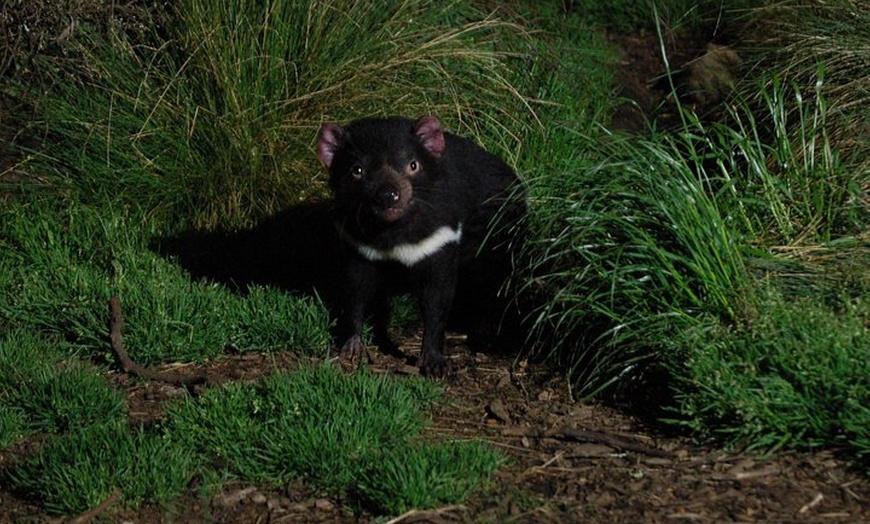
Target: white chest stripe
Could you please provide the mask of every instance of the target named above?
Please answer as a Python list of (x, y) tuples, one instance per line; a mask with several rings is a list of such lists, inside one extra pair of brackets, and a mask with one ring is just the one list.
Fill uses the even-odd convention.
[(396, 261), (408, 267), (412, 266), (418, 262), (437, 252), (445, 246), (451, 243), (457, 243), (461, 240), (462, 232), (462, 223), (454, 230), (448, 226), (443, 226), (419, 242), (400, 244), (387, 249), (379, 249), (360, 243), (354, 242), (357, 251), (364, 257), (372, 261)]

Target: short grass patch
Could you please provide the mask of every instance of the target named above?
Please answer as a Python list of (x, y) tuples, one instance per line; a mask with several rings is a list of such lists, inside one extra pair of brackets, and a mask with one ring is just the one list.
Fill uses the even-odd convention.
[(357, 493), (366, 504), (377, 512), (391, 514), (401, 514), (413, 509), (424, 509), (460, 503), (468, 497), (472, 490), (479, 488), (505, 460), (503, 456), (494, 452), (490, 447), (478, 442), (457, 442), (449, 441), (432, 445), (399, 447), (394, 453), (385, 454), (369, 465), (357, 480)]
[(220, 285), (203, 281), (195, 282), (179, 267), (147, 249), (148, 231), (140, 230), (145, 219), (133, 211), (120, 211), (76, 205), (63, 209), (49, 199), (36, 199), (31, 202), (15, 202), (4, 206), (0, 228), (0, 323), (54, 335), (68, 349), (111, 360), (107, 344), (108, 297), (120, 296), (126, 321), (124, 336), (132, 358), (142, 364), (176, 360), (200, 360), (218, 355), (229, 346), (239, 351), (292, 349), (309, 353), (326, 350), (329, 338), (329, 315), (317, 298), (294, 296), (276, 289), (256, 287), (243, 297)]
[(677, 411), (685, 418), (682, 422), (700, 435), (713, 433), (734, 443), (766, 451), (787, 447), (811, 448), (833, 443), (852, 448), (860, 457), (870, 454), (867, 444), (870, 421), (870, 361), (867, 357), (870, 346), (870, 318), (857, 302), (848, 301), (836, 309), (809, 298), (788, 298), (773, 292), (760, 303), (757, 317), (744, 325), (730, 326), (718, 325), (688, 332), (682, 339), (684, 360), (675, 368), (675, 375), (683, 378), (677, 396)]
[(13, 488), (42, 502), (50, 512), (65, 514), (81, 513), (100, 504), (116, 492), (120, 492), (126, 504), (135, 505), (140, 503), (167, 504), (186, 488), (198, 466), (190, 452), (159, 436), (143, 429), (132, 429), (123, 421), (100, 422), (74, 432), (53, 437), (43, 444), (35, 454), (10, 472), (7, 480)]
[(9, 445), (22, 433), (50, 432), (55, 433), (75, 432), (92, 425), (109, 421), (123, 420), (126, 416), (123, 396), (109, 386), (104, 377), (95, 370), (76, 360), (64, 360), (51, 341), (19, 332), (15, 332), (0, 339), (0, 400), (9, 433), (4, 439)]
[[(446, 503), (462, 503), (474, 489), (482, 485), (504, 460), (501, 454), (484, 444), (467, 442), (427, 442), (421, 437), (427, 404), (441, 395), (438, 385), (422, 379), (399, 381), (362, 370), (352, 376), (326, 365), (270, 376), (254, 384), (230, 384), (208, 391), (199, 398), (185, 398), (170, 405), (164, 422), (159, 427), (131, 428), (126, 417), (110, 416), (50, 437), (34, 454), (5, 472), (4, 482), (22, 494), (42, 502), (52, 513), (73, 514), (92, 508), (118, 492), (125, 503), (133, 507), (143, 503), (168, 505), (185, 490), (194, 475), (218, 484), (207, 489), (217, 489), (229, 479), (278, 486), (299, 480), (346, 500), (353, 507), (384, 515), (410, 508), (429, 508)], [(3, 404), (0, 408), (0, 434), (8, 444), (27, 427), (45, 430), (28, 422), (26, 408), (21, 408), (2, 391)]]
[[(334, 494), (350, 496), (352, 502), (380, 513), (391, 513), (402, 507), (432, 507), (440, 502), (463, 500), (470, 490), (490, 475), (502, 460), (493, 449), (457, 443), (426, 444), (418, 439), (425, 422), (422, 413), (426, 403), (436, 396), (437, 386), (419, 379), (403, 382), (373, 375), (363, 370), (351, 377), (325, 366), (270, 377), (257, 384), (235, 384), (210, 391), (201, 398), (182, 401), (171, 406), (165, 427), (168, 436), (195, 450), (206, 464), (224, 464), (228, 473), (243, 481), (274, 484), (303, 480)], [(356, 489), (364, 477), (366, 488)]]

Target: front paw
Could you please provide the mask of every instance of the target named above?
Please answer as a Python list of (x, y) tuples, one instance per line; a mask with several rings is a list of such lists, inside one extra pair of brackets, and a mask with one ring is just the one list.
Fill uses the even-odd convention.
[(364, 353), (364, 349), (360, 335), (353, 335), (337, 350), (337, 361), (345, 371), (352, 372), (358, 368)]
[(435, 379), (443, 379), (452, 374), (453, 371), (451, 362), (441, 353), (431, 353), (423, 355), (420, 367), (420, 372), (422, 376)]

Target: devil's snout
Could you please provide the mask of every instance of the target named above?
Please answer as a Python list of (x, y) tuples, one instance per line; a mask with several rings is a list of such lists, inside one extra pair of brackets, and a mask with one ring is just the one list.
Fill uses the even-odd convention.
[(375, 194), (375, 198), (378, 205), (384, 208), (393, 207), (400, 202), (401, 193), (400, 189), (392, 183), (384, 183), (376, 188)]

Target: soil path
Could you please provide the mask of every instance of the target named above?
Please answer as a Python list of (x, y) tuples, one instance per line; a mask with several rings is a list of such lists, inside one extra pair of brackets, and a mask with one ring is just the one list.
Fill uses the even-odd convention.
[[(564, 382), (539, 366), (470, 351), (460, 336), (451, 336), (446, 348), (459, 372), (446, 383), (445, 398), (434, 406), (427, 435), (434, 439), (479, 439), (501, 448), (511, 459), (496, 475), (491, 485), (477, 492), (467, 505), (399, 516), (390, 522), (652, 523), (659, 522), (870, 522), (870, 481), (828, 451), (813, 453), (780, 453), (766, 459), (743, 453), (730, 453), (714, 447), (696, 445), (685, 439), (661, 436), (641, 422), (606, 406), (571, 402)], [(192, 485), (188, 495), (172, 508), (143, 508), (133, 511), (107, 506), (93, 521), (149, 524), (163, 522), (263, 523), (322, 522), (373, 522), (371, 515), (352, 515), (339, 501), (294, 484), (280, 490), (259, 486), (233, 485), (216, 494), (202, 495)], [(207, 365), (166, 367), (177, 374), (207, 374), (210, 386), (236, 380), (254, 380), (272, 372), (299, 366), (299, 357), (290, 353), (275, 355), (235, 355)], [(182, 393), (178, 387), (119, 374), (112, 375), (112, 382), (127, 392), (131, 416), (137, 423), (161, 419), (165, 404)], [(25, 522), (64, 522), (47, 517), (36, 505), (15, 498), (0, 487), (0, 523)], [(401, 375), (415, 372), (403, 362), (371, 351), (371, 367), (378, 372)], [(412, 354), (420, 347), (418, 338), (405, 339), (402, 346)]]

